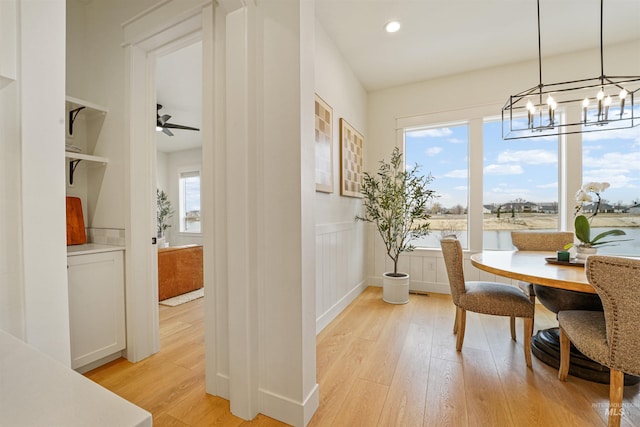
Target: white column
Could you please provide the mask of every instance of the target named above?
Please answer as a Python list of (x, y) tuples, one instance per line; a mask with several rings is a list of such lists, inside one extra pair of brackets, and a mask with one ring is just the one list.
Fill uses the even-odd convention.
[(28, 342), (66, 365), (70, 365), (70, 351), (68, 297), (66, 262), (64, 147), (65, 129), (65, 0), (38, 1), (20, 1), (18, 6), (19, 26), (19, 46), (20, 64), (18, 78), (20, 88), (21, 152), (21, 183), (14, 183), (22, 186), (22, 234), (24, 271), (25, 337)]
[(315, 193), (313, 152), (314, 48), (314, 2), (295, 1), (249, 4), (226, 15), (226, 80), (227, 235), (229, 324), (229, 382), (232, 413), (249, 419), (259, 412), (297, 426), (305, 425), (319, 404), (315, 374), (315, 233), (313, 207)]

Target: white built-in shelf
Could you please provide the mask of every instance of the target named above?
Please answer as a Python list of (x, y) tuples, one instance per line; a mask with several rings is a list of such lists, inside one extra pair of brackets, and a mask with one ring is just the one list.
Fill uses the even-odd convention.
[(102, 114), (107, 114), (108, 110), (107, 108), (91, 102), (69, 96), (66, 96), (65, 100), (69, 107), (69, 110), (78, 109), (76, 108), (84, 107), (90, 112)]
[(71, 161), (78, 160), (84, 160), (103, 164), (107, 164), (109, 162), (109, 158), (98, 156), (79, 153), (71, 152), (65, 152), (65, 158)]

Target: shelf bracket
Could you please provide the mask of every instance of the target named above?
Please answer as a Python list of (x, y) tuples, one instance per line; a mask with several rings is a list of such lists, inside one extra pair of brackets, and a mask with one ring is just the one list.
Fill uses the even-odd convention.
[(75, 159), (69, 161), (69, 185), (73, 185), (74, 176), (75, 170), (79, 163), (80, 163), (81, 159)]
[(73, 137), (73, 125), (79, 112), (84, 109), (87, 108), (83, 106), (69, 111), (69, 135)]

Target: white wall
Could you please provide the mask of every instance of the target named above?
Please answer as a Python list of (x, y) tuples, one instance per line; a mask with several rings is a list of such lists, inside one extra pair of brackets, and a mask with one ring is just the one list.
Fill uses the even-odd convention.
[[(368, 143), (365, 152), (368, 165), (373, 166), (381, 159), (389, 156), (393, 146), (402, 142), (398, 135), (399, 122), (411, 122), (422, 116), (436, 124), (448, 121), (482, 118), (481, 112), (498, 116), (509, 95), (534, 86), (538, 83), (538, 61), (514, 64), (377, 91), (369, 94), (368, 111)], [(401, 257), (402, 269), (411, 273), (412, 289), (439, 292), (449, 292), (439, 250), (424, 249)], [(599, 49), (543, 59), (543, 82), (550, 83), (598, 76), (600, 71)], [(640, 41), (605, 47), (605, 74), (626, 76), (640, 75)], [(380, 274), (389, 269), (389, 259), (384, 255), (382, 245), (372, 228), (368, 228), (370, 240), (367, 253), (367, 275), (371, 284), (380, 284)], [(474, 269), (470, 269), (468, 279), (472, 280), (480, 274)]]
[(158, 188), (167, 192), (169, 184), (168, 177), (168, 153), (157, 151), (156, 176), (156, 182)]
[(364, 135), (364, 151), (367, 152), (369, 143), (366, 112), (367, 94), (344, 59), (319, 22), (316, 20), (315, 45), (315, 92), (333, 108), (333, 193), (315, 192), (316, 236), (316, 315), (318, 332), (342, 311), (366, 286), (364, 271), (365, 237), (363, 224), (353, 221), (361, 205), (360, 199), (340, 195), (340, 155), (339, 118), (344, 118)]
[(123, 33), (121, 25), (124, 21), (155, 4), (159, 0), (144, 0), (109, 2), (87, 2), (79, 0), (67, 0), (68, 6), (67, 22), (68, 35), (67, 40), (68, 50), (66, 79), (68, 83), (67, 95), (105, 106), (109, 111), (104, 120), (93, 154), (109, 158), (109, 162), (92, 184), (90, 192), (92, 211), (87, 225), (98, 228), (124, 229), (128, 204), (126, 200), (126, 175), (125, 118), (125, 81), (125, 55), (122, 47)]

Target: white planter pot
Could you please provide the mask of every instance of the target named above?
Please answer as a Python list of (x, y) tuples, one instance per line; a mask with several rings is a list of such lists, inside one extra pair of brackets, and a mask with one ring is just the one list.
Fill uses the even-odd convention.
[(597, 252), (597, 248), (592, 247), (588, 247), (580, 246), (580, 245), (576, 247), (576, 258), (583, 262), (585, 262), (589, 255), (595, 255)]
[(383, 300), (388, 303), (395, 304), (405, 304), (409, 302), (409, 291), (410, 275), (403, 273), (403, 277), (395, 277), (390, 273), (383, 273)]

